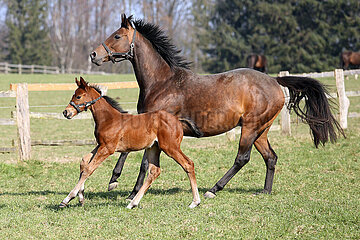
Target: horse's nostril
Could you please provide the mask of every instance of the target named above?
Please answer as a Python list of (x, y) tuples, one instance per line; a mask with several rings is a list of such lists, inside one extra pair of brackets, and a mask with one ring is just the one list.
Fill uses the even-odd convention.
[(67, 117), (67, 110), (64, 110), (63, 113), (64, 117)]
[(95, 51), (91, 53), (90, 56), (93, 60), (96, 56), (96, 52)]

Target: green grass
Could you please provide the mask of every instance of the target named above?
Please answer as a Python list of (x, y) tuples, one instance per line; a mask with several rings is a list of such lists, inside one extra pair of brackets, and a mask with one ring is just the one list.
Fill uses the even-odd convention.
[[(316, 149), (312, 144), (307, 125), (301, 124), (292, 124), (292, 137), (283, 136), (279, 131), (270, 132), (269, 138), (278, 158), (272, 195), (252, 195), (263, 188), (265, 173), (265, 165), (259, 153), (253, 148), (251, 160), (214, 199), (205, 199), (201, 196), (202, 203), (195, 209), (187, 209), (192, 199), (189, 182), (185, 173), (173, 160), (161, 155), (161, 174), (141, 201), (139, 208), (129, 210), (125, 208), (128, 203), (125, 199), (131, 191), (137, 176), (143, 152), (131, 153), (125, 164), (118, 188), (111, 192), (107, 192), (107, 185), (118, 154), (110, 157), (94, 173), (85, 184), (85, 207), (80, 207), (75, 198), (69, 207), (61, 210), (57, 207), (75, 185), (79, 174), (79, 163), (83, 155), (91, 151), (92, 146), (72, 147), (32, 147), (32, 160), (24, 162), (16, 163), (16, 154), (0, 154), (0, 239), (360, 239), (360, 233), (360, 163), (360, 119), (349, 119), (346, 139), (341, 138), (337, 143)], [(224, 136), (200, 139), (184, 139), (182, 149), (195, 163), (199, 191), (201, 195), (214, 185), (232, 165), (237, 150), (238, 142), (228, 142)], [(91, 120), (47, 120), (31, 119), (31, 133), (33, 139), (87, 139), (93, 137), (93, 124)], [(30, 104), (40, 104), (45, 101), (51, 104), (66, 105), (71, 97), (71, 91), (43, 93), (39, 92), (30, 92)], [(0, 140), (3, 145), (16, 136), (16, 128), (0, 126), (1, 133)], [(109, 92), (109, 96), (116, 96), (133, 101), (137, 100), (137, 92), (118, 90)], [(12, 79), (4, 86), (17, 77), (27, 76), (32, 82), (36, 82), (30, 75), (10, 75)], [(60, 107), (46, 111), (62, 111), (64, 107)], [(8, 106), (3, 102), (10, 99), (0, 99), (1, 106)], [(358, 97), (349, 99), (355, 102), (359, 106)], [(111, 81), (111, 77), (105, 76), (103, 81)], [(360, 112), (360, 107), (353, 107), (353, 111)], [(68, 76), (53, 76), (60, 79)], [(7, 117), (2, 113), (1, 118)], [(39, 79), (44, 77), (35, 75)]]

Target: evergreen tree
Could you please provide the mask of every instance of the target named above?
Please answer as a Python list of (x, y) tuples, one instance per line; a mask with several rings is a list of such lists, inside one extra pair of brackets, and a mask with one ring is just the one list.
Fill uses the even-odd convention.
[(327, 1), (309, 0), (225, 0), (216, 0), (213, 6), (211, 17), (207, 19), (208, 23), (204, 26), (206, 34), (198, 30), (198, 39), (204, 39), (198, 43), (204, 54), (203, 68), (207, 72), (219, 72), (240, 67), (246, 67), (246, 57), (252, 53), (264, 54), (268, 60), (270, 72), (278, 72), (283, 69), (292, 72), (306, 72), (331, 70), (339, 66), (339, 56), (342, 50), (360, 51), (360, 34), (359, 30), (360, 22), (360, 2), (353, 0), (331, 0)]
[(47, 15), (47, 2), (44, 0), (7, 0), (7, 7), (6, 24), (8, 28), (8, 34), (7, 38), (8, 52), (7, 60), (12, 63), (49, 65), (51, 64), (50, 41), (48, 35), (48, 28), (46, 23)]

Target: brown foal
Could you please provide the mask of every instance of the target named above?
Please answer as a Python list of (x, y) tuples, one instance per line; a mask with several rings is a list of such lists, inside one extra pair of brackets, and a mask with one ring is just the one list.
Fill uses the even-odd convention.
[(80, 81), (76, 80), (77, 88), (69, 104), (66, 108), (63, 113), (66, 118), (70, 119), (79, 113), (85, 110), (90, 109), (95, 122), (95, 136), (98, 144), (94, 150), (83, 157), (80, 166), (80, 177), (78, 182), (75, 187), (61, 203), (59, 207), (65, 207), (74, 198), (78, 195), (80, 204), (84, 204), (84, 184), (86, 180), (106, 158), (116, 152), (127, 152), (147, 149), (146, 153), (149, 160), (149, 165), (148, 176), (144, 184), (134, 198), (128, 205), (127, 208), (131, 208), (136, 207), (152, 183), (160, 174), (160, 167), (159, 158), (155, 157), (163, 150), (167, 155), (175, 160), (185, 171), (190, 179), (190, 183), (193, 195), (193, 200), (189, 207), (193, 208), (200, 204), (200, 199), (195, 176), (194, 163), (181, 151), (180, 146), (183, 136), (183, 130), (182, 125), (176, 117), (165, 111), (159, 111), (136, 115), (124, 113), (116, 102), (112, 99), (106, 96), (102, 96), (100, 90), (95, 86), (89, 86), (81, 76)]

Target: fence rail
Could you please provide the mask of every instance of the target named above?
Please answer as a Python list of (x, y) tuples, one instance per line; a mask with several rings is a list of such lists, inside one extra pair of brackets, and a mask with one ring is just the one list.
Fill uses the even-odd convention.
[(40, 73), (43, 74), (60, 74), (64, 73), (77, 74), (87, 74), (108, 75), (113, 73), (108, 73), (101, 71), (89, 71), (81, 69), (66, 69), (62, 70), (62, 69), (56, 66), (34, 65), (12, 64), (5, 62), (0, 62), (0, 73), (11, 74), (9, 73), (28, 74)]
[[(18, 139), (13, 141), (13, 148), (0, 148), (0, 152), (13, 152), (18, 150), (20, 160), (30, 159), (31, 146), (40, 145), (49, 146), (72, 145), (82, 145), (95, 144), (94, 140), (31, 140), (30, 135), (30, 118), (59, 119), (63, 119), (60, 113), (35, 113), (29, 111), (28, 96), (28, 91), (45, 91), (68, 90), (74, 90), (77, 86), (74, 84), (11, 84), (10, 91), (0, 92), (0, 97), (16, 97), (16, 111), (12, 112), (12, 119), (0, 119), (0, 125), (17, 125), (18, 133)], [(352, 117), (360, 117), (360, 113), (348, 113), (349, 101), (347, 97), (360, 96), (360, 91), (345, 91), (344, 82), (344, 75), (356, 74), (360, 73), (360, 70), (356, 70), (344, 71), (338, 69), (331, 73), (336, 79), (337, 93), (332, 93), (331, 95), (339, 98), (340, 112), (340, 123), (343, 128), (347, 128), (347, 118)], [(287, 134), (291, 134), (291, 127), (290, 114), (288, 114), (288, 110), (284, 106), (281, 117), (281, 125), (273, 126), (271, 130), (282, 130), (283, 133)], [(138, 87), (137, 82), (132, 82), (101, 83), (104, 87), (105, 92), (109, 89), (136, 88)], [(328, 71), (324, 73), (308, 74), (301, 74), (296, 76), (305, 76), (312, 77), (316, 76), (327, 77), (331, 75)], [(239, 129), (234, 129), (226, 133), (227, 137), (231, 140), (235, 140), (235, 133), (239, 133)], [(77, 119), (87, 119), (92, 117), (86, 114), (82, 114), (77, 117)], [(291, 75), (287, 72), (283, 72), (278, 75), (282, 76)], [(286, 92), (286, 88), (282, 89)]]

